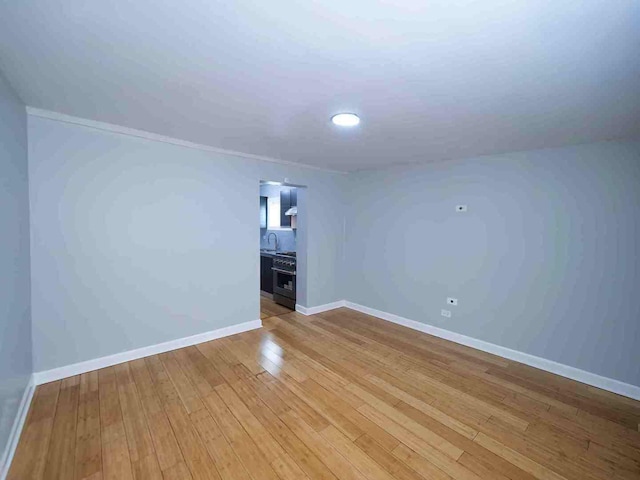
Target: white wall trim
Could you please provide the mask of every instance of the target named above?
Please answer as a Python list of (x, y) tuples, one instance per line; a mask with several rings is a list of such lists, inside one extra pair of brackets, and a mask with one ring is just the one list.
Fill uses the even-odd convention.
[(470, 337), (437, 327), (357, 304), (346, 300), (345, 307), (422, 332), (512, 360), (552, 373), (640, 401), (640, 387), (602, 376), (550, 360)]
[(158, 344), (127, 351), (108, 356), (97, 358), (49, 370), (34, 373), (34, 380), (36, 385), (42, 384), (80, 374), (149, 356), (173, 350), (256, 329), (261, 328), (262, 324), (261, 320), (254, 320), (187, 337), (181, 338)]
[(296, 303), (296, 311), (306, 316), (320, 313), (338, 308), (347, 306), (345, 300), (338, 301), (313, 307), (305, 307)]
[(15, 419), (2, 456), (0, 460), (0, 480), (5, 480), (8, 474), (11, 463), (13, 459), (24, 424), (26, 420), (29, 409), (35, 390), (34, 374), (32, 374), (26, 387)]
[(226, 155), (287, 165), (334, 173), (346, 174), (348, 172), (323, 168), (302, 163), (253, 154), (224, 149), (179, 139), (119, 125), (77, 117), (53, 111), (27, 106), (26, 111), (28, 115), (44, 118), (110, 132), (184, 147)]

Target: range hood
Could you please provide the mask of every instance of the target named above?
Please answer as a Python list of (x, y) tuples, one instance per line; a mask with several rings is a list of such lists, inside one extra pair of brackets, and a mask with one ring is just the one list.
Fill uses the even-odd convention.
[(297, 216), (297, 206), (294, 206), (290, 208), (284, 213), (284, 215), (289, 216)]

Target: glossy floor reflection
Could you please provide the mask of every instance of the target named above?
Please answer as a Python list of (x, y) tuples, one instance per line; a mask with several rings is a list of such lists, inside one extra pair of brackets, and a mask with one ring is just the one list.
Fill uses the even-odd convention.
[(307, 317), (292, 312), (264, 319), (264, 328), (127, 363), (40, 386), (35, 395), (9, 477), (13, 479), (161, 479), (404, 479), (638, 479), (640, 475), (640, 403), (544, 372), (345, 309)]

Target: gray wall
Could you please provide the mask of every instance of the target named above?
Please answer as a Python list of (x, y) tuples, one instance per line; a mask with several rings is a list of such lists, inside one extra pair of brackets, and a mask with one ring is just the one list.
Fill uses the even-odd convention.
[(259, 180), (289, 180), (293, 183), (307, 185), (307, 249), (304, 305), (313, 306), (343, 299), (342, 280), (344, 187), (345, 175), (212, 153), (30, 116), (29, 125), (32, 244), (32, 300), (35, 371), (40, 371), (258, 319), (259, 315)]
[[(350, 214), (347, 218), (348, 296), (347, 300), (640, 386), (640, 299), (638, 295), (640, 284), (640, 142), (597, 144), (486, 157), (407, 168), (357, 173), (349, 177)], [(439, 316), (448, 295), (460, 299), (450, 320)], [(453, 210), (457, 204), (468, 204), (468, 213), (458, 214)]]
[[(604, 143), (343, 175), (216, 154), (30, 116), (29, 123), (32, 232), (32, 297), (35, 370), (39, 371), (257, 319), (259, 314), (258, 284), (259, 256), (258, 196), (260, 180), (285, 180), (310, 187), (298, 199), (309, 214), (300, 219), (299, 245), (307, 244), (308, 253), (299, 259), (304, 295), (299, 304), (313, 306), (345, 299), (637, 385), (640, 381), (637, 339), (640, 335), (640, 303), (631, 293), (640, 282), (640, 142)], [(450, 320), (439, 316), (448, 295), (461, 300)], [(467, 214), (455, 214), (456, 203), (469, 205)]]
[(0, 293), (0, 457), (4, 451), (22, 397), (32, 372), (32, 354), (29, 265), (29, 208), (27, 150), (27, 124), (24, 106), (0, 73)]

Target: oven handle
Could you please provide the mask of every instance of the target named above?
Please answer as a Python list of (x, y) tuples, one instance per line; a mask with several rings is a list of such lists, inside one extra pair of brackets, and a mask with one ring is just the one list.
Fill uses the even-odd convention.
[(280, 273), (287, 274), (294, 276), (296, 275), (296, 273), (295, 271), (291, 271), (275, 268), (277, 267), (272, 267), (272, 270)]

